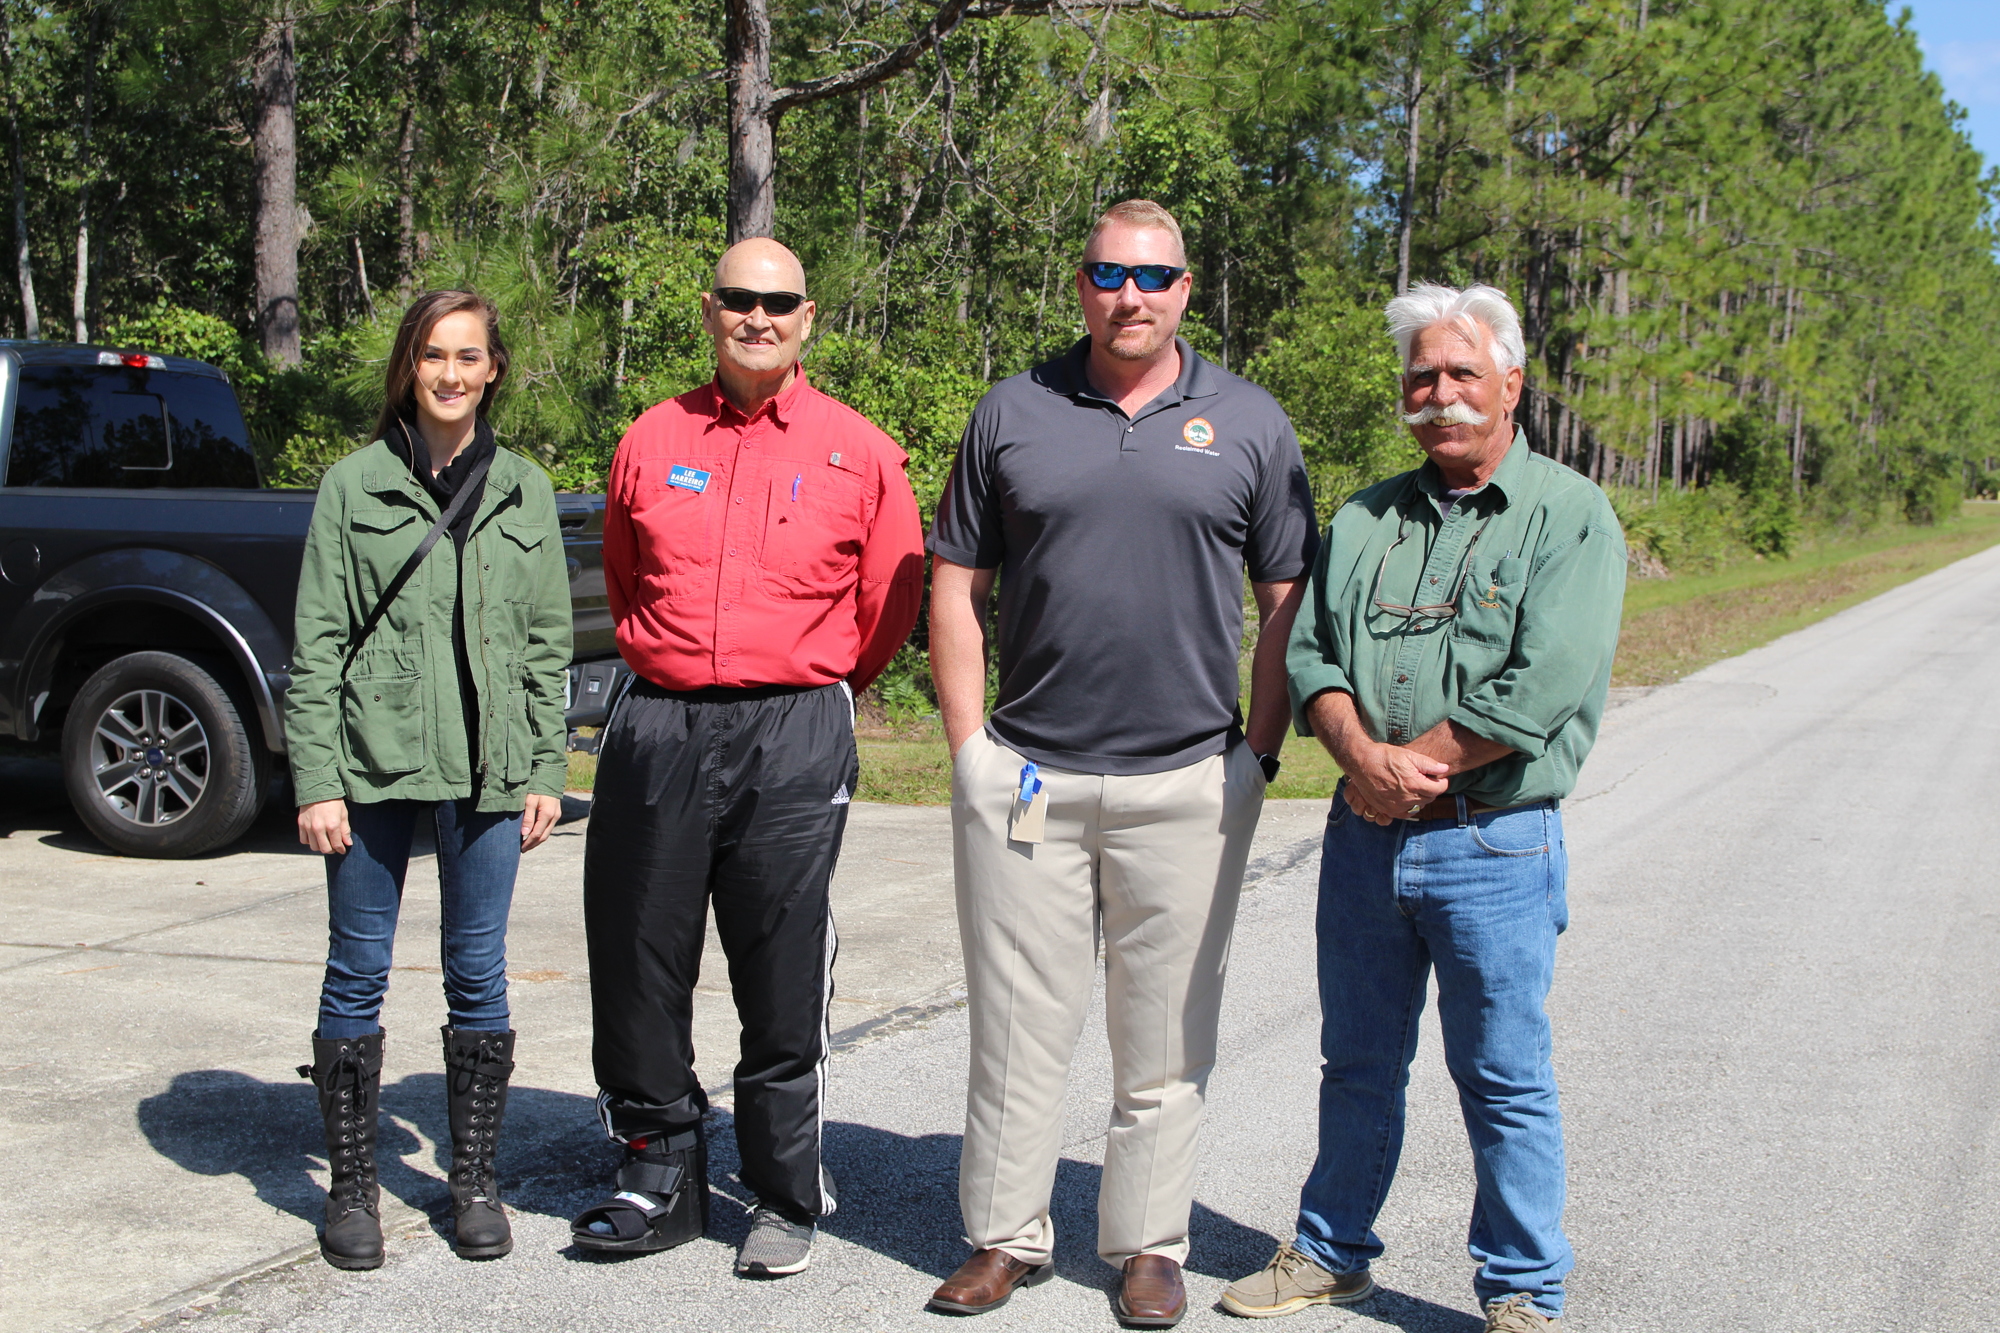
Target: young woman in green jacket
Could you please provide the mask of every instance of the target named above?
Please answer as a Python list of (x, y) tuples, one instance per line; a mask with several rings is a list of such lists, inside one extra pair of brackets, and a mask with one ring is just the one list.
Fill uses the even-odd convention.
[[(493, 1160), (514, 1061), (503, 944), (519, 856), (544, 841), (558, 818), (565, 771), (564, 675), (572, 652), (568, 576), (552, 489), (543, 470), (495, 444), (487, 413), (509, 365), (493, 305), (469, 291), (421, 295), (402, 319), (387, 366), (385, 406), (373, 443), (338, 461), (322, 480), (302, 567), (286, 725), (302, 843), (326, 857), (331, 941), (310, 1066), (300, 1069), (317, 1087), (332, 1177), (321, 1250), (339, 1268), (377, 1268), (383, 1256), (374, 1155), (383, 1040), (380, 1021), (404, 879), (420, 815), (434, 825), (442, 899), (444, 987), (450, 1021), (442, 1028), (453, 1154), (450, 1184), (460, 1256), (498, 1257), (511, 1251), (510, 1227), (495, 1190)], [(433, 544), (405, 580), (398, 578), (429, 534)]]

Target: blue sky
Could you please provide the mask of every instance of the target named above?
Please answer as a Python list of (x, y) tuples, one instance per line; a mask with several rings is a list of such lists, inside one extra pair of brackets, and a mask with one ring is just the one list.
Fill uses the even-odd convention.
[(1886, 10), (1892, 18), (1907, 6), (1928, 67), (1940, 77), (1947, 95), (1969, 113), (1964, 125), (1989, 168), (2000, 166), (2000, 6), (1993, 0), (1912, 0), (1906, 5), (1899, 0), (1890, 0)]

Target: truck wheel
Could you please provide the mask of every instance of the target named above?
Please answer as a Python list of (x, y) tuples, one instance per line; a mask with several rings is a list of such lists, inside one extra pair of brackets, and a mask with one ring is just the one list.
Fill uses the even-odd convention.
[(246, 711), (208, 668), (175, 654), (147, 651), (118, 657), (91, 676), (70, 704), (62, 738), (64, 776), (70, 800), (89, 830), (118, 852), (138, 857), (173, 858), (195, 856), (235, 841), (251, 826), (260, 811), (267, 783), (268, 760), (244, 723)]

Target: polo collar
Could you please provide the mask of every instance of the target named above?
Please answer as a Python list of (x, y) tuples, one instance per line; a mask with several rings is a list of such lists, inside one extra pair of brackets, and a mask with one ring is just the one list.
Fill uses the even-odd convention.
[[(1220, 391), (1213, 369), (1182, 336), (1176, 335), (1174, 341), (1180, 356), (1180, 372), (1174, 384), (1141, 409), (1143, 415), (1190, 399), (1211, 396)], [(1075, 343), (1062, 359), (1065, 383), (1063, 390), (1071, 397), (1114, 406), (1113, 401), (1094, 388), (1088, 379), (1087, 370), (1090, 337), (1086, 335)]]
[[(1461, 503), (1477, 500), (1497, 510), (1505, 508), (1510, 499), (1520, 494), (1531, 452), (1522, 429), (1517, 425), (1514, 439), (1494, 474), (1485, 485), (1461, 499)], [(1443, 501), (1446, 488), (1436, 464), (1428, 460), (1414, 471), (1413, 485), (1436, 505)], [(1485, 500), (1489, 492), (1497, 496), (1495, 500)]]
[[(800, 400), (807, 388), (807, 375), (802, 362), (795, 363), (793, 381), (760, 411), (767, 410), (780, 425), (789, 425), (794, 416)], [(712, 419), (719, 423), (731, 416), (740, 422), (750, 420), (728, 398), (721, 388), (718, 374), (711, 379), (708, 388), (711, 398), (709, 410)]]

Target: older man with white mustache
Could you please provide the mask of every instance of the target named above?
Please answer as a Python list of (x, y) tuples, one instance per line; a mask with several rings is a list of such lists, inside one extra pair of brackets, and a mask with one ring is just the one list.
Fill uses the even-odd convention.
[(1387, 305), (1388, 323), (1403, 356), (1403, 418), (1429, 461), (1352, 497), (1329, 525), (1287, 648), (1294, 719), (1330, 750), (1345, 774), (1324, 835), (1317, 927), (1322, 1036), (1318, 1158), (1303, 1188), (1295, 1235), (1264, 1269), (1228, 1287), (1224, 1308), (1254, 1318), (1364, 1300), (1376, 1290), (1368, 1265), (1385, 1247), (1372, 1229), (1395, 1172), (1404, 1126), (1404, 1093), (1429, 971), (1436, 968), (1444, 1049), (1473, 1151), (1477, 1188), (1468, 1240), (1488, 1333), (1542, 1333), (1558, 1327), (1572, 1253), (1561, 1226), (1565, 1189), (1563, 1141), (1545, 1006), (1557, 937), (1566, 924), (1566, 855), (1559, 808), (1596, 737), (1618, 635), (1626, 555), (1621, 529), (1603, 492), (1577, 473), (1532, 451), (1510, 420), (1522, 390), (1524, 351), (1517, 314), (1499, 290), (1420, 285)]

